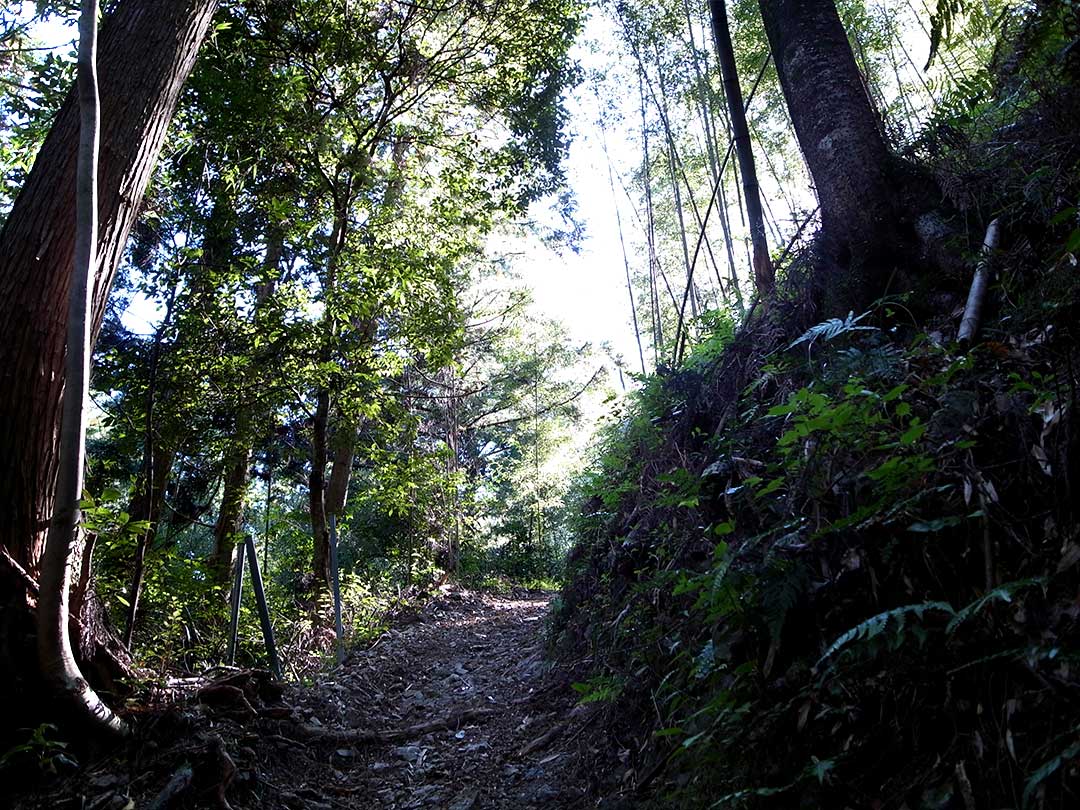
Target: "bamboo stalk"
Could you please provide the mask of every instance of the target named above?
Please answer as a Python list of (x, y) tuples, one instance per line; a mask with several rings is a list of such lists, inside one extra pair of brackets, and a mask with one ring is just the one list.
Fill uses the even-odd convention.
[(991, 259), (1000, 239), (1000, 218), (994, 218), (987, 227), (980, 257), (967, 300), (957, 339), (962, 344), (970, 343), (978, 331), (982, 318), (985, 299), (993, 273)]

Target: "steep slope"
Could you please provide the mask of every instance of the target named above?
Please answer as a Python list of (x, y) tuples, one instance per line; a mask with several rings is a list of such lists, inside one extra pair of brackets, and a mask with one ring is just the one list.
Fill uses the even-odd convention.
[[(814, 242), (788, 263), (781, 289), (730, 341), (719, 335), (705, 341), (679, 372), (651, 379), (602, 437), (598, 465), (584, 482), (571, 577), (558, 615), (556, 644), (566, 659), (581, 661), (582, 692), (611, 706), (609, 721), (632, 753), (620, 780), (634, 806), (693, 807), (1061, 807), (1077, 802), (1080, 746), (1080, 540), (1074, 494), (1080, 461), (1076, 411), (1078, 353), (1077, 200), (1080, 183), (1076, 87), (1068, 73), (1047, 73), (1036, 98), (987, 124), (987, 116), (937, 122), (914, 151), (948, 192), (957, 220), (975, 235), (997, 216), (1006, 237), (982, 258), (997, 277), (979, 339), (972, 347), (955, 340), (970, 277), (920, 277), (918, 290), (886, 296), (862, 314), (820, 311), (821, 267)], [(980, 259), (975, 238), (952, 251), (971, 271)]]

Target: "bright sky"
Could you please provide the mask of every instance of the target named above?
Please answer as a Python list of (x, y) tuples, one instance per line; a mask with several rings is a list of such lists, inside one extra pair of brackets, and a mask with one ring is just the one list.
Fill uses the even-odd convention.
[[(515, 264), (533, 290), (537, 306), (552, 317), (564, 322), (575, 339), (599, 344), (609, 342), (617, 356), (621, 354), (630, 370), (641, 370), (631, 322), (630, 303), (605, 157), (597, 123), (598, 108), (592, 84), (586, 79), (568, 99), (572, 139), (565, 167), (566, 175), (577, 203), (577, 217), (584, 227), (584, 236), (578, 253), (565, 249), (560, 255), (539, 245)], [(592, 52), (585, 42), (612, 40), (610, 22), (594, 13), (572, 56), (580, 61), (588, 76), (593, 70), (606, 68), (607, 57)], [(628, 156), (632, 144), (609, 132), (608, 145), (616, 163)], [(632, 222), (632, 213), (622, 210), (624, 229)], [(619, 208), (627, 208), (624, 194)]]

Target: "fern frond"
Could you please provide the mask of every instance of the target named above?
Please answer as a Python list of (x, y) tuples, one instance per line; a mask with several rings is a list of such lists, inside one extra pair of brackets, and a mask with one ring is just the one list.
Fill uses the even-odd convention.
[(1031, 578), (1003, 584), (992, 590), (955, 613), (946, 628), (947, 634), (952, 635), (961, 624), (979, 613), (989, 604), (996, 601), (1011, 603), (1014, 594), (1026, 588), (1036, 585), (1044, 585), (1044, 580), (1040, 578)]
[(931, 601), (898, 607), (875, 615), (871, 617), (840, 635), (829, 647), (817, 662), (816, 667), (820, 667), (822, 663), (851, 642), (871, 639), (879, 635), (888, 628), (890, 621), (896, 621), (896, 632), (901, 632), (905, 626), (907, 615), (913, 615), (920, 620), (927, 611), (934, 610), (956, 615), (956, 611), (948, 603), (940, 601)]
[(841, 335), (855, 331), (877, 331), (876, 327), (858, 325), (860, 321), (869, 315), (869, 310), (856, 317), (852, 310), (845, 319), (835, 318), (823, 322), (812, 327), (789, 345), (787, 349), (793, 348), (803, 343), (813, 343), (820, 338), (829, 341)]

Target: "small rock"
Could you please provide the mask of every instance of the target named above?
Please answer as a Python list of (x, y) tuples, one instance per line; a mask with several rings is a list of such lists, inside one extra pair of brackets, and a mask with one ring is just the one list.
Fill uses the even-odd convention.
[(124, 782), (122, 777), (114, 773), (105, 772), (91, 776), (88, 781), (89, 786), (99, 789), (105, 789), (118, 786)]
[(422, 750), (417, 746), (401, 746), (393, 749), (393, 754), (399, 758), (409, 762), (414, 762), (418, 760)]
[(479, 789), (475, 787), (467, 788), (457, 795), (450, 805), (448, 810), (472, 810), (478, 801), (479, 795)]

